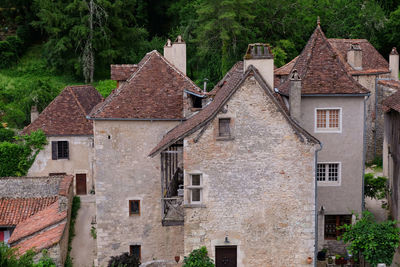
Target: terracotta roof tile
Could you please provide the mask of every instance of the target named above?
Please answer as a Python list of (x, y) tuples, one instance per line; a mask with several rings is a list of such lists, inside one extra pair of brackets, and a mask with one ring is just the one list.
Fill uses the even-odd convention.
[(293, 121), (288, 115), (285, 107), (282, 98), (274, 96), (271, 88), (267, 88), (266, 82), (261, 77), (257, 69), (252, 66), (249, 67), (245, 74), (243, 72), (243, 62), (237, 62), (231, 69), (222, 80), (223, 82), (217, 83), (221, 86), (217, 90), (213, 101), (198, 113), (181, 123), (166, 134), (156, 147), (150, 152), (149, 156), (153, 156), (165, 149), (170, 145), (180, 140), (203, 126), (212, 119), (244, 80), (248, 75), (254, 75), (261, 78), (261, 84), (270, 94), (267, 93), (271, 98), (275, 100), (274, 102), (280, 109), (288, 120), (292, 127), (296, 128), (296, 130), (301, 132), (312, 142), (319, 142), (316, 138), (312, 136)]
[(394, 111), (400, 112), (400, 90), (397, 91), (397, 92), (388, 97), (382, 102), (385, 112), (387, 112), (391, 110), (396, 110)]
[(274, 75), (289, 75), (294, 65), (299, 57), (300, 56), (297, 56), (288, 63), (281, 67), (275, 70), (274, 71)]
[(65, 175), (63, 179), (60, 182), (59, 189), (59, 193), (57, 193), (61, 196), (68, 196), (68, 193), (71, 186), (73, 180), (73, 176), (71, 175)]
[(95, 105), (103, 100), (103, 99), (96, 89), (93, 86), (87, 85), (81, 86), (68, 86), (47, 106), (35, 121), (26, 127), (22, 132), (24, 134), (40, 129), (42, 129), (47, 136), (56, 135), (92, 135), (93, 133), (92, 121), (86, 119), (86, 117)]
[[(334, 50), (326, 38), (319, 25), (318, 25), (293, 67), (292, 69), (297, 69), (298, 72), (302, 80), (302, 95), (335, 94), (366, 94), (370, 92), (353, 79), (346, 69), (335, 49)], [(290, 84), (289, 78), (278, 87), (278, 88), (281, 93), (288, 95)]]
[(111, 80), (120, 81), (125, 81), (131, 77), (134, 72), (138, 69), (138, 65), (136, 64), (121, 64), (117, 65), (111, 65)]
[(183, 94), (184, 90), (200, 93), (202, 92), (190, 79), (176, 68), (159, 53), (154, 50), (146, 55), (139, 64), (138, 70), (128, 79), (126, 83), (117, 88), (103, 103), (99, 105), (91, 112), (90, 117), (94, 119), (99, 118), (117, 118), (150, 119), (183, 119)]
[(63, 234), (65, 229), (66, 223), (62, 223), (57, 226), (41, 233), (33, 236), (14, 246), (18, 248), (18, 252), (22, 255), (23, 254), (27, 251), (31, 249), (33, 249), (37, 252), (41, 251), (42, 249), (49, 248), (58, 243), (59, 243)]
[(25, 220), (29, 217), (44, 209), (57, 201), (59, 197), (55, 196), (54, 197), (34, 198), (0, 198), (0, 226), (14, 226), (21, 222)]
[(25, 220), (19, 223), (14, 230), (8, 242), (11, 244), (25, 237), (27, 237), (67, 218), (67, 211), (59, 212), (59, 202), (57, 201), (52, 204), (44, 209), (31, 216)]
[(398, 89), (400, 89), (400, 81), (392, 80), (378, 80), (378, 84), (388, 87)]

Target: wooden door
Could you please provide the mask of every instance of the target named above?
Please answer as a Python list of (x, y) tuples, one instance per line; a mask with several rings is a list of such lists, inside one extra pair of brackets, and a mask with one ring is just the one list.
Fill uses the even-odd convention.
[(79, 195), (86, 195), (87, 193), (87, 189), (86, 174), (76, 174), (76, 194)]
[(220, 246), (216, 247), (216, 267), (237, 267), (237, 247), (235, 246)]

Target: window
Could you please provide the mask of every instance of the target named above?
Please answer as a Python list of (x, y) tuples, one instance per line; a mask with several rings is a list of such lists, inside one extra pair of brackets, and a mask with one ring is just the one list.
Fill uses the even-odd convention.
[(140, 215), (140, 200), (129, 200), (129, 213), (130, 217), (132, 215)]
[(52, 141), (52, 158), (53, 160), (62, 159), (69, 159), (69, 145), (68, 141)]
[(132, 255), (136, 256), (140, 261), (141, 259), (141, 246), (139, 245), (131, 245), (130, 248), (130, 253), (131, 257)]
[(344, 230), (340, 229), (341, 230), (337, 229), (337, 228), (344, 225), (345, 224), (351, 224), (352, 219), (352, 215), (325, 215), (325, 232), (324, 230), (325, 239), (332, 239), (336, 240), (337, 238), (343, 234)]
[(335, 109), (316, 109), (315, 128), (315, 132), (341, 132), (341, 111), (340, 107)]
[(229, 137), (231, 136), (230, 125), (230, 118), (220, 118), (219, 121), (219, 137)]
[(319, 184), (323, 184), (330, 185), (328, 184), (335, 185), (339, 185), (340, 183), (340, 163), (318, 163), (317, 165), (317, 169), (316, 178)]
[(193, 204), (201, 203), (202, 201), (202, 175), (200, 174), (191, 174), (190, 177), (190, 184), (188, 187), (188, 188), (190, 191), (189, 198), (189, 202)]
[(202, 98), (198, 97), (194, 95), (191, 95), (192, 107), (195, 108), (200, 108), (201, 110), (202, 106)]

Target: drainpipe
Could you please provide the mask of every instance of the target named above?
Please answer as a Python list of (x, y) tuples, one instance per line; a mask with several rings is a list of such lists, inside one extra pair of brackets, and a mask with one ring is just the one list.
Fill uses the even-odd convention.
[(317, 267), (317, 263), (318, 245), (318, 206), (317, 195), (318, 197), (317, 190), (318, 187), (317, 182), (317, 168), (318, 156), (318, 152), (322, 150), (323, 146), (322, 142), (319, 143), (320, 147), (315, 152), (315, 240), (314, 259), (314, 267)]
[[(364, 100), (364, 118), (363, 137), (363, 156), (362, 180), (362, 204), (361, 209), (363, 212), (365, 207), (364, 188), (364, 184), (365, 168), (366, 150), (366, 103), (370, 96), (370, 94), (368, 94), (366, 98)], [(375, 93), (376, 95), (376, 91), (375, 89)]]

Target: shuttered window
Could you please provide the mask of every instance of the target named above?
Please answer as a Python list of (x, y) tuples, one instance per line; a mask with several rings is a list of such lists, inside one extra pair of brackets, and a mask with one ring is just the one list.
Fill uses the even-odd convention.
[(337, 228), (342, 226), (345, 224), (351, 224), (352, 220), (352, 215), (325, 215), (325, 229), (324, 233), (325, 239), (332, 239), (336, 240), (337, 238), (343, 234), (344, 230)]
[(52, 158), (53, 160), (62, 159), (69, 159), (69, 142), (67, 141), (52, 141)]
[(130, 248), (130, 254), (131, 256), (135, 256), (137, 259), (141, 260), (141, 246), (139, 245), (131, 245)]
[(231, 135), (230, 126), (230, 118), (220, 118), (219, 121), (219, 136), (222, 137), (229, 137)]

